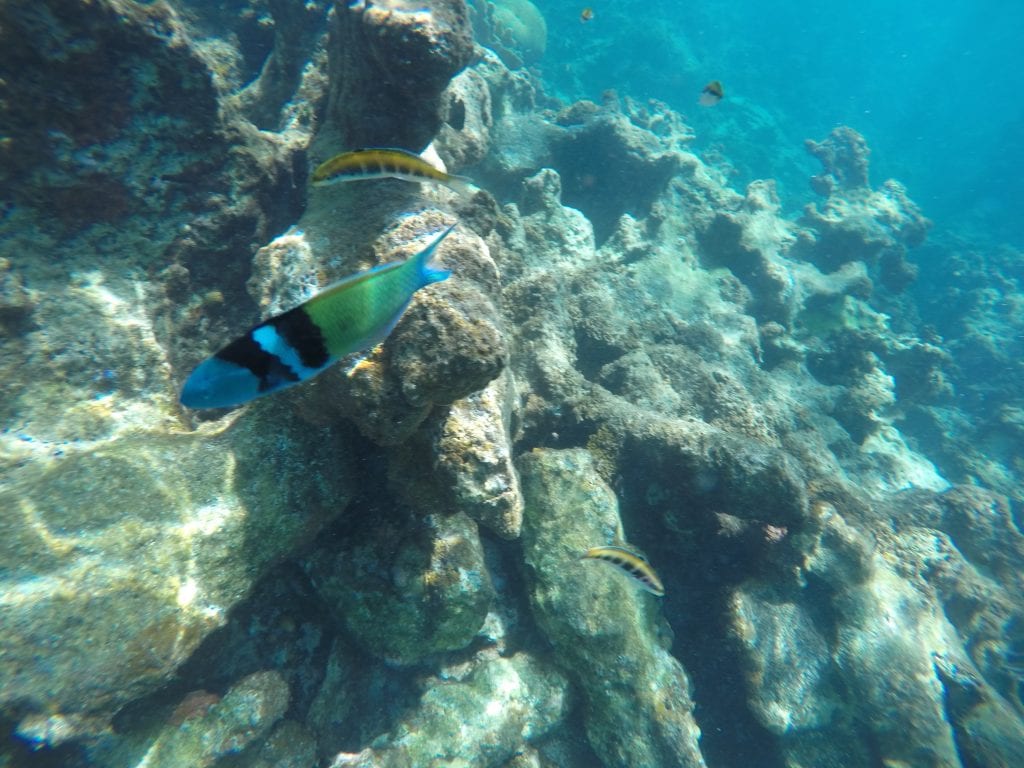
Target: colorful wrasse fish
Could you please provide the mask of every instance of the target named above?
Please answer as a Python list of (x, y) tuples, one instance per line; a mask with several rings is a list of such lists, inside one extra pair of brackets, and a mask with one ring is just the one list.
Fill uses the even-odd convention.
[(312, 378), (342, 357), (376, 345), (388, 336), (408, 306), (415, 292), (426, 285), (447, 279), (449, 271), (432, 267), (430, 262), (439, 244), (453, 230), (454, 224), (438, 236), (424, 250), (402, 262), (388, 263), (343, 279), (297, 307), (264, 321), (201, 363), (185, 381), (180, 398), (183, 405), (192, 408), (219, 408), (235, 406)]
[(706, 85), (702, 90), (698, 102), (702, 106), (709, 107), (718, 104), (724, 96), (724, 90), (721, 82), (717, 80), (713, 80)]
[(443, 172), (415, 154), (399, 149), (370, 148), (338, 154), (318, 166), (313, 172), (311, 179), (312, 186), (325, 186), (345, 182), (389, 178), (418, 182), (434, 182), (443, 184), (462, 194), (469, 194), (474, 190), (471, 180)]
[(632, 581), (643, 589), (659, 597), (665, 594), (664, 587), (659, 577), (645, 557), (637, 552), (622, 546), (611, 545), (590, 548), (580, 559), (592, 559), (607, 563), (626, 575)]

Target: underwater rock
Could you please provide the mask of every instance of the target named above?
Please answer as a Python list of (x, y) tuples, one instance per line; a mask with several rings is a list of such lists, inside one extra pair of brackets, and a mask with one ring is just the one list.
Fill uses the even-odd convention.
[[(1024, 312), (1021, 305), (1024, 289), (1019, 267), (1024, 257), (1018, 247), (979, 247), (969, 240), (945, 234), (942, 240), (928, 241), (919, 258), (923, 268), (919, 280), (908, 290), (920, 315), (924, 340), (950, 354), (958, 364), (941, 369), (956, 395), (954, 401), (924, 401), (908, 408), (900, 426), (914, 441), (928, 448), (930, 456), (952, 482), (981, 485), (1014, 498), (1019, 506), (1023, 500), (1019, 476), (1022, 465), (1018, 448), (1024, 441), (1024, 397), (1020, 389), (1016, 362), (1024, 358)], [(1024, 517), (1018, 512), (1018, 525), (1024, 526)]]
[(867, 768), (872, 765), (871, 756), (853, 719), (847, 711), (843, 687), (834, 667), (827, 626), (819, 626), (813, 606), (800, 595), (789, 595), (764, 583), (752, 582), (741, 587), (732, 595), (729, 620), (743, 660), (748, 704), (759, 723), (777, 738), (780, 751), (786, 756), (788, 765), (839, 766), (846, 768)]
[(317, 733), (322, 745), (330, 745), (333, 740), (332, 735), (344, 733), (343, 729), (360, 703), (358, 694), (355, 689), (356, 668), (357, 662), (348, 645), (340, 639), (336, 638), (332, 645), (327, 661), (323, 680), (310, 706), (306, 716), (306, 724)]
[(482, 390), (455, 402), (446, 414), (437, 438), (437, 469), (452, 487), (457, 507), (479, 523), (504, 538), (513, 539), (519, 537), (522, 521), (522, 499), (518, 476), (512, 462), (509, 423), (512, 393), (510, 375), (507, 371)]
[[(179, 723), (170, 722), (144, 752), (143, 763), (154, 768), (167, 768), (184, 765), (207, 768), (226, 756), (236, 754), (266, 735), (285, 713), (289, 704), (289, 689), (276, 671), (263, 671), (252, 674), (232, 686), (222, 698)], [(266, 760), (282, 750), (282, 740), (292, 741), (298, 734), (293, 731), (294, 725), (286, 729), (279, 729), (274, 732), (275, 743), (264, 743), (260, 749), (260, 755), (242, 764), (248, 768), (264, 765), (282, 768), (288, 763)], [(308, 742), (289, 743), (289, 749), (305, 743), (308, 751)]]
[(621, 216), (627, 213), (635, 217), (647, 215), (655, 201), (679, 168), (679, 152), (670, 141), (639, 126), (627, 115), (607, 106), (585, 117), (581, 123), (566, 126), (552, 144), (553, 167), (557, 169), (562, 179), (562, 198), (566, 205), (581, 210), (593, 225), (597, 240), (600, 244), (609, 237)]
[(437, 136), (437, 143), (444, 151), (448, 167), (459, 168), (476, 165), (486, 157), (491, 148), (491, 132), (494, 121), (490, 88), (486, 79), (474, 66), (464, 70), (454, 77), (442, 94), (440, 112), (442, 124)]
[[(0, 487), (0, 504), (7, 510), (0, 539), (0, 559), (4, 564), (4, 610), (0, 615), (5, 651), (0, 660), (0, 705), (8, 711), (92, 720), (83, 730), (96, 733), (122, 705), (165, 683), (207, 634), (224, 624), (227, 611), (245, 597), (258, 577), (343, 510), (352, 492), (348, 450), (337, 435), (320, 429), (311, 441), (311, 429), (285, 419), (279, 404), (268, 403), (220, 425), (190, 433), (175, 431), (128, 434), (87, 447), (68, 448), (66, 456), (48, 463), (30, 462)], [(27, 739), (39, 730), (26, 726)], [(44, 729), (44, 742), (54, 736)]]
[[(5, 52), (0, 63), (5, 108), (0, 128), (5, 138), (0, 146), (0, 198), (48, 214), (50, 228), (55, 225), (67, 235), (94, 224), (118, 225), (140, 213), (168, 215), (164, 204), (171, 201), (178, 219), (184, 190), (169, 180), (199, 167), (226, 150), (217, 115), (218, 99), (206, 65), (187, 42), (187, 30), (171, 6), (128, 4), (104, 0), (92, 4), (49, 2), (4, 5), (0, 13), (0, 46)], [(120, 51), (119, 66), (111, 66), (110, 51)], [(47, 103), (39, 98), (39, 88), (46, 88), (51, 100)], [(188, 147), (190, 138), (203, 146)]]
[(647, 482), (659, 489), (659, 493), (684, 501), (688, 507), (727, 509), (732, 516), (789, 528), (798, 527), (808, 519), (809, 501), (802, 469), (786, 452), (757, 441), (701, 424), (640, 417), (625, 430), (623, 449), (631, 455), (631, 464), (646, 467)]
[(795, 312), (796, 286), (790, 265), (780, 258), (797, 239), (796, 227), (779, 216), (780, 204), (773, 181), (755, 181), (748, 186), (746, 196), (738, 210), (721, 209), (701, 234), (701, 258), (709, 267), (726, 266), (750, 291), (755, 301), (749, 311), (761, 322), (776, 322), (789, 326)]
[(467, 768), (488, 768), (502, 765), (534, 741), (538, 741), (561, 724), (568, 712), (568, 682), (560, 672), (524, 653), (518, 653), (508, 658), (494, 657), (481, 662), (467, 677), (433, 685), (422, 696), (417, 707), (390, 732), (377, 738), (371, 747), (356, 753), (343, 753), (336, 756), (330, 768), (398, 768), (405, 766), (449, 765)]
[[(15, 203), (10, 216), (0, 219), (0, 233), (21, 236), (26, 232), (49, 233), (59, 239), (53, 245), (75, 263), (88, 263), (96, 251), (143, 266), (233, 254), (262, 239), (296, 211), (301, 201), (295, 190), (293, 161), (303, 137), (258, 134), (239, 114), (223, 109), (228, 93), (219, 87), (215, 63), (204, 51), (200, 34), (190, 27), (191, 13), (178, 13), (173, 4), (128, 4), (104, 0), (92, 3), (6, 4), (0, 12), (0, 45), (6, 54), (0, 63), (6, 113), (19, 116), (15, 123), (0, 117), (0, 131), (6, 136), (0, 148), (0, 198)], [(43, 109), (37, 89), (45, 88), (53, 100)], [(121, 52), (113, 64), (110, 51)]]
[(426, 295), (408, 310), (403, 329), (394, 337), (390, 360), (400, 381), (402, 396), (412, 405), (447, 404), (480, 390), (500, 374), (507, 362), (508, 349), (502, 321), (496, 307), (486, 292), (474, 284), (471, 272), (472, 261), (489, 257), (482, 242), (475, 239), (474, 245), (463, 249), (465, 257), (449, 248), (451, 270), (461, 272), (463, 278)]
[(7, 338), (16, 336), (30, 317), (37, 302), (25, 287), (19, 274), (12, 269), (11, 262), (5, 258), (0, 258), (0, 334)]
[(376, 522), (373, 527), (353, 532), (342, 553), (333, 548), (316, 552), (307, 560), (306, 567), (317, 590), (365, 651), (396, 664), (412, 664), (437, 653), (462, 649), (471, 642), (486, 618), (494, 593), (475, 522), (462, 513)]
[[(6, 5), (0, 10), (4, 102), (21, 117), (2, 125), (3, 147), (13, 153), (0, 172), (0, 197), (12, 203), (0, 221), (0, 253), (21, 285), (32, 288), (32, 318), (19, 309), (5, 327), (18, 333), (17, 354), (0, 362), (0, 411), (18, 420), (24, 439), (60, 455), (66, 444), (99, 439), (130, 430), (179, 426), (172, 366), (198, 358), (203, 339), (232, 322), (243, 321), (249, 304), (232, 300), (244, 281), (241, 268), (259, 243), (296, 213), (301, 202), (295, 161), (307, 136), (297, 129), (285, 135), (258, 131), (225, 102), (231, 97), (191, 13), (175, 4), (101, 2)], [(54, 96), (53, 109), (39, 111), (38, 87)], [(24, 387), (29, 381), (46, 382), (45, 387)]]
[(580, 211), (562, 204), (561, 176), (554, 169), (546, 168), (522, 183), (522, 199), (519, 205), (527, 254), (528, 263), (540, 266), (545, 273), (558, 267), (579, 268), (582, 264), (596, 257), (593, 227), (589, 221)]
[(698, 743), (700, 731), (693, 718), (689, 682), (681, 665), (667, 651), (660, 636), (658, 602), (594, 563), (579, 558), (590, 547), (610, 543), (621, 526), (615, 496), (597, 474), (590, 454), (583, 450), (536, 450), (519, 459), (525, 499), (523, 543), (531, 603), (541, 631), (553, 645), (560, 660), (582, 691), (588, 740), (605, 765), (650, 768), (666, 765), (704, 766)]
[(428, 6), (406, 0), (379, 0), (334, 5), (328, 44), (330, 93), (324, 122), (318, 132), (316, 143), (323, 160), (340, 151), (362, 147), (400, 147), (420, 152), (434, 137), (441, 124), (439, 112), (442, 92), (453, 77), (471, 61), (473, 51), (472, 32), (465, 0), (437, 0)]
[(248, 754), (244, 760), (239, 762), (239, 768), (307, 768), (316, 764), (316, 741), (313, 735), (301, 725), (291, 720), (281, 720), (264, 739), (256, 754)]
[[(807, 580), (788, 589), (755, 579), (739, 587), (732, 596), (732, 636), (739, 642), (746, 672), (750, 707), (761, 724), (778, 737), (778, 746), (789, 765), (872, 766), (878, 759), (866, 749), (864, 727), (886, 762), (958, 767), (966, 746), (980, 765), (1001, 765), (996, 754), (1016, 754), (1024, 744), (1021, 719), (1005, 705), (1000, 688), (988, 683), (971, 660), (976, 648), (1000, 616), (1013, 611), (1011, 593), (977, 574), (953, 547), (939, 544), (944, 535), (912, 527), (915, 507), (934, 520), (938, 495), (920, 491), (901, 495), (902, 508), (882, 512), (900, 521), (899, 538), (879, 531), (885, 542), (877, 547), (840, 515), (837, 504), (821, 499), (815, 502), (808, 531), (795, 537), (806, 554), (803, 564)], [(847, 491), (845, 510), (862, 524), (871, 509)]]
[(956, 767), (961, 765), (953, 730), (945, 712), (943, 688), (934, 668), (934, 658), (945, 651), (947, 630), (937, 610), (886, 567), (878, 566), (866, 585), (853, 588), (837, 596), (835, 607), (839, 615), (835, 652), (837, 665), (848, 688), (857, 718), (870, 731), (882, 760), (912, 764), (922, 761), (928, 765)]
[(266, 130), (280, 130), (298, 121), (305, 122), (312, 117), (307, 113), (324, 90), (322, 82), (315, 86), (319, 93), (310, 93), (310, 81), (322, 76), (322, 46), (327, 26), (327, 15), (331, 4), (326, 0), (298, 3), (287, 0), (269, 0), (265, 6), (270, 18), (261, 20), (262, 24), (271, 27), (273, 36), (270, 50), (263, 62), (258, 75), (235, 95), (234, 100), (244, 115), (258, 128)]
[(828, 181), (815, 183), (815, 190), (827, 198), (822, 208), (812, 203), (807, 205), (799, 223), (814, 234), (802, 239), (793, 255), (811, 261), (826, 271), (831, 271), (850, 261), (860, 260), (875, 268), (881, 262), (885, 265), (880, 275), (893, 290), (902, 290), (915, 273), (912, 265), (904, 264), (906, 249), (919, 245), (924, 241), (931, 223), (908, 197), (905, 188), (896, 180), (887, 180), (877, 190), (869, 187), (867, 176), (867, 146), (862, 136), (844, 126), (834, 129), (828, 140), (818, 144), (808, 142), (808, 150), (823, 162), (826, 174), (815, 179)]

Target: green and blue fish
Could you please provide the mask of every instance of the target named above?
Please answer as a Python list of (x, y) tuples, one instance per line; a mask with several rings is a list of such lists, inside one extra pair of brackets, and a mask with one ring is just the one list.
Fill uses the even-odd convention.
[(341, 358), (376, 345), (389, 335), (419, 289), (447, 278), (451, 272), (431, 266), (431, 261), (439, 244), (453, 230), (454, 224), (438, 236), (424, 249), (405, 261), (384, 264), (341, 280), (297, 307), (264, 321), (198, 365), (185, 382), (180, 397), (182, 404), (191, 408), (220, 408), (236, 406), (312, 378)]

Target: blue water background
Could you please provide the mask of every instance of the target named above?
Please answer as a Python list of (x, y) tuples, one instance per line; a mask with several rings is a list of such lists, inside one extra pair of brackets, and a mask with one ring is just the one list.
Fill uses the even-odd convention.
[[(685, 115), (698, 134), (693, 147), (722, 157), (734, 167), (732, 184), (739, 188), (754, 178), (777, 178), (785, 207), (794, 211), (813, 198), (806, 179), (821, 168), (803, 150), (804, 138), (822, 139), (835, 125), (846, 124), (863, 133), (872, 149), (871, 182), (899, 179), (939, 230), (954, 229), (972, 239), (1024, 245), (1024, 55), (1024, 3), (977, 0), (881, 0), (767, 3), (744, 0), (685, 2), (677, 0), (623, 0), (589, 3), (596, 15), (589, 23), (580, 22), (580, 12), (588, 3), (535, 0), (548, 21), (549, 45), (540, 68), (558, 96), (599, 100), (607, 88), (638, 99), (657, 98)], [(703, 85), (714, 78), (723, 82), (727, 98), (710, 110), (695, 104)]]

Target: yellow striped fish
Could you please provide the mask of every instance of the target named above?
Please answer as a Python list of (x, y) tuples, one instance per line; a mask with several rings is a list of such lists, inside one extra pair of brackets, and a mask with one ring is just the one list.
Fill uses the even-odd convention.
[(665, 594), (664, 587), (658, 575), (645, 557), (636, 551), (620, 546), (611, 545), (590, 548), (581, 558), (596, 560), (607, 563), (614, 567), (643, 589), (660, 598)]
[(468, 179), (443, 172), (415, 154), (399, 149), (368, 148), (338, 154), (321, 164), (313, 171), (311, 182), (313, 186), (325, 186), (345, 182), (389, 178), (394, 178), (416, 182), (434, 182), (442, 184), (462, 194), (470, 194), (473, 190), (472, 182)]

